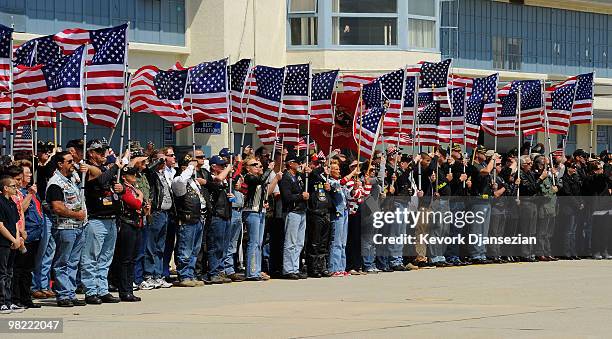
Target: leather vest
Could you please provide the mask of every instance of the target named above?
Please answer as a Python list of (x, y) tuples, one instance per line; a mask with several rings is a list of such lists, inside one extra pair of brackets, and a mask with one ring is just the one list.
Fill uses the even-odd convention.
[[(67, 208), (74, 211), (78, 211), (87, 208), (83, 202), (83, 197), (79, 188), (74, 182), (74, 181), (63, 176), (57, 169), (56, 171), (47, 184), (47, 189), (52, 185), (58, 185), (63, 190), (64, 198), (64, 203)], [(51, 212), (51, 219), (54, 227), (58, 229), (70, 229), (83, 227), (85, 222), (76, 219), (63, 217)]]
[(196, 191), (190, 184), (186, 185), (187, 192), (183, 196), (175, 198), (175, 201), (178, 219), (181, 224), (194, 224), (201, 220), (202, 215), (200, 195)]

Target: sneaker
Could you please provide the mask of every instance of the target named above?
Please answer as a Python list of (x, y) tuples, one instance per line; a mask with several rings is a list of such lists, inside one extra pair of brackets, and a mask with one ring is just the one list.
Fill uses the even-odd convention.
[(345, 272), (334, 272), (332, 275), (332, 277), (343, 277), (345, 276), (344, 273)]
[(153, 279), (149, 279), (142, 282), (138, 285), (138, 289), (141, 290), (151, 290), (157, 287), (155, 285), (151, 280)]
[(11, 313), (21, 313), (25, 311), (25, 308), (17, 305), (15, 304), (11, 304), (9, 308), (10, 308)]
[(194, 281), (190, 279), (184, 279), (186, 280), (181, 280), (177, 285), (177, 286), (184, 287), (195, 287), (196, 285)]
[(602, 260), (603, 258), (601, 254), (600, 253), (596, 253), (593, 255), (593, 259), (598, 260)]
[(161, 288), (168, 288), (172, 287), (172, 284), (169, 283), (164, 280), (166, 279), (160, 278), (159, 278), (156, 280), (157, 282)]
[(214, 276), (209, 279), (210, 284), (223, 284), (224, 282), (223, 278), (219, 276)]
[(409, 263), (404, 266), (405, 267), (407, 271), (418, 270), (419, 268), (419, 266), (417, 266), (411, 263)]
[(344, 271), (342, 272), (345, 277), (348, 276), (352, 275), (348, 272)]
[(203, 286), (205, 285), (204, 281), (200, 280), (197, 280), (195, 279), (191, 281), (195, 282), (194, 283), (196, 287)]
[(12, 313), (12, 310), (8, 307), (6, 305), (2, 305), (1, 307), (0, 305), (0, 314), (8, 314)]
[(133, 291), (138, 291), (139, 289), (139, 285), (138, 285), (133, 282), (133, 286), (132, 287)]
[(368, 274), (377, 274), (381, 271), (376, 268), (370, 268), (365, 271), (367, 275)]

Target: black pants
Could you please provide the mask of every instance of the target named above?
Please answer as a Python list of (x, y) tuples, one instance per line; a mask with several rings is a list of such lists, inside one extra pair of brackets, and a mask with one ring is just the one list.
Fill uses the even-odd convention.
[(19, 303), (24, 305), (32, 303), (31, 293), (32, 277), (32, 273), (34, 269), (35, 261), (40, 241), (40, 240), (31, 242), (25, 244), (27, 251), (24, 255), (20, 251), (15, 251), (14, 267), (13, 271), (12, 288), (12, 300), (15, 304)]
[(0, 247), (0, 306), (5, 305), (10, 306), (12, 302), (12, 296), (11, 292), (12, 288), (12, 282), (14, 261), (16, 250), (12, 250), (8, 247)]
[(310, 212), (307, 216), (307, 226), (306, 230), (307, 234), (306, 253), (306, 261), (308, 269), (308, 273), (312, 274), (317, 273), (321, 273), (327, 269), (330, 244), (330, 240), (331, 222), (329, 217), (329, 213), (323, 214)]
[(349, 215), (348, 222), (347, 242), (346, 249), (346, 259), (347, 257), (346, 271), (355, 270), (361, 270), (363, 265), (361, 253), (361, 217), (360, 213), (358, 213), (353, 215)]
[(138, 253), (138, 245), (142, 237), (142, 232), (141, 228), (126, 224), (121, 224), (118, 236), (118, 264), (120, 268), (120, 275), (118, 288), (120, 296), (125, 296), (133, 294), (134, 268), (135, 259)]
[[(277, 276), (282, 274), (284, 238), (284, 221), (282, 218), (272, 217), (266, 219), (265, 232), (264, 238), (269, 238), (269, 252), (267, 273), (271, 275)], [(266, 268), (264, 264), (261, 269)]]
[[(500, 237), (504, 236), (504, 229), (506, 220), (506, 216), (503, 214), (503, 210), (500, 210), (493, 207), (490, 220), (489, 232), (488, 236), (493, 237)], [(486, 244), (487, 254), (490, 257), (500, 257), (502, 252), (500, 244)]]
[[(537, 205), (532, 202), (527, 201), (524, 197), (521, 200), (519, 220), (519, 233), (524, 237), (536, 237), (537, 233)], [(520, 256), (527, 257), (533, 256), (535, 251), (535, 245), (527, 244), (522, 244), (521, 249)]]
[[(510, 216), (506, 215), (504, 230), (504, 236), (509, 237), (515, 237), (518, 233), (518, 228), (519, 220), (518, 215), (514, 214)], [(506, 244), (508, 245), (502, 245), (502, 256), (518, 256), (520, 253), (520, 245)]]
[(592, 222), (593, 227), (592, 240), (592, 250), (594, 255), (597, 254), (604, 256), (608, 254), (612, 254), (612, 248), (609, 247), (612, 240), (612, 231), (611, 218), (609, 214), (605, 214), (603, 215), (593, 215)]
[(195, 272), (197, 277), (206, 277), (208, 274), (208, 259), (207, 246), (206, 242), (208, 229), (212, 218), (206, 218), (203, 225), (202, 242), (201, 247), (196, 260)]

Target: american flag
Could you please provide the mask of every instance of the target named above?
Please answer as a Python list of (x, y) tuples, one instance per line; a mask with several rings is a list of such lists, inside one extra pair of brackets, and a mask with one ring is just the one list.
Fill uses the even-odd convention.
[(88, 65), (86, 70), (88, 118), (89, 122), (109, 127), (114, 127), (121, 112), (124, 96), (125, 69), (127, 62), (127, 23), (119, 26), (95, 30), (75, 29), (68, 29), (54, 35), (53, 39), (61, 48), (64, 54), (68, 54), (84, 44), (90, 44), (87, 53), (88, 59)]
[(325, 154), (324, 154), (323, 150), (320, 150), (317, 154), (317, 158), (319, 159), (323, 159), (325, 158)]
[(573, 105), (572, 114), (570, 121), (571, 124), (583, 124), (590, 123), (593, 118), (593, 108), (594, 94), (593, 90), (594, 78), (594, 73), (587, 73), (585, 74), (581, 74), (577, 76), (577, 84), (575, 100)]
[(12, 37), (13, 29), (0, 24), (0, 126), (10, 126), (10, 73), (11, 63), (12, 41)]
[[(303, 137), (300, 137), (296, 147), (297, 150), (305, 150), (308, 148), (307, 143), (307, 137), (305, 136), (301, 136)], [(314, 140), (311, 140), (310, 143), (310, 149), (316, 149), (316, 144)]]
[(272, 145), (274, 142), (276, 136), (277, 138), (277, 147), (283, 141), (283, 145), (294, 145), (298, 144), (300, 138), (299, 135), (299, 126), (295, 124), (286, 123), (282, 123), (279, 125), (278, 136), (275, 130), (273, 130), (262, 128), (257, 128), (256, 132), (262, 144), (267, 145)]
[(17, 127), (15, 133), (13, 144), (13, 151), (26, 151), (33, 152), (33, 142), (32, 129), (30, 124), (25, 124)]
[(522, 133), (527, 135), (535, 133), (543, 126), (542, 120), (543, 108), (544, 110), (543, 103), (542, 82), (539, 80), (524, 80), (520, 82), (521, 99), (520, 102), (520, 111), (519, 116)]
[(338, 70), (323, 72), (314, 74), (312, 79), (311, 98), (311, 119), (315, 119), (331, 125), (333, 122), (333, 103), (332, 105), (333, 92), (335, 88), (338, 77)]
[(356, 114), (353, 122), (353, 134), (355, 141), (361, 152), (365, 157), (370, 158), (374, 151), (379, 134), (379, 127), (385, 113), (384, 107), (376, 107), (369, 110), (361, 117), (360, 114)]
[(469, 77), (460, 76), (455, 74), (450, 74), (448, 80), (448, 84), (450, 89), (461, 87), (466, 89), (466, 95), (468, 98), (471, 94), (473, 86), (473, 83), (474, 79)]
[(346, 74), (341, 76), (341, 79), (343, 87), (343, 91), (360, 91), (361, 86), (369, 83), (376, 79), (376, 77), (370, 76), (364, 76), (350, 75)]
[(130, 85), (130, 107), (133, 112), (152, 113), (177, 126), (183, 126), (191, 124), (191, 118), (187, 115), (183, 109), (183, 104), (185, 92), (187, 84), (187, 70), (176, 70), (160, 71), (156, 66), (142, 66), (135, 74)]
[(404, 86), (405, 76), (405, 69), (401, 69), (396, 71), (384, 74), (379, 79), (384, 100), (387, 101), (388, 106), (383, 123), (383, 132), (391, 132), (399, 129), (400, 121), (400, 117), (402, 109), (402, 91)]
[(188, 69), (188, 89), (185, 101), (184, 106), (189, 116), (193, 115), (194, 123), (208, 119), (224, 123), (228, 123), (228, 99), (227, 76), (227, 59), (223, 59), (218, 61), (208, 62), (204, 62)]
[(383, 100), (381, 84), (378, 80), (373, 81), (373, 82), (363, 85), (362, 96), (362, 102), (366, 110), (367, 109), (378, 107), (383, 107)]
[(42, 105), (46, 104), (59, 113), (64, 115), (68, 118), (79, 121), (83, 123), (87, 121), (84, 115), (83, 103), (82, 96), (84, 80), (83, 70), (84, 56), (84, 46), (81, 46), (68, 55), (62, 57), (45, 65), (39, 65), (32, 67), (25, 67), (21, 66), (15, 74), (14, 79), (14, 97), (19, 99), (20, 102), (29, 102), (35, 105)]
[(56, 119), (57, 115), (56, 112), (52, 111), (48, 106), (44, 105), (39, 105), (30, 109), (34, 112), (32, 119), (20, 121), (15, 121), (15, 126), (27, 124), (31, 124), (34, 126), (36, 120), (38, 123), (38, 127), (43, 127), (56, 128)]
[(549, 132), (553, 134), (559, 134), (566, 135), (569, 128), (572, 109), (574, 102), (574, 98), (576, 95), (576, 77), (571, 77), (565, 81), (548, 88), (546, 92), (546, 112), (548, 123)]
[(451, 59), (447, 59), (437, 63), (424, 62), (421, 64), (419, 84), (419, 93), (424, 93), (433, 92), (434, 100), (439, 102), (439, 109), (443, 111), (450, 111), (450, 107), (448, 91), (448, 75)]
[(230, 73), (231, 77), (230, 84), (230, 104), (232, 112), (232, 118), (233, 122), (241, 123), (245, 122), (246, 105), (248, 96), (247, 89), (249, 88), (248, 83), (249, 79), (252, 79), (252, 74), (251, 59), (241, 59), (241, 60), (230, 66)]
[(311, 70), (309, 64), (299, 64), (295, 65), (290, 65), (286, 66), (286, 74), (284, 84), (282, 102), (283, 103), (282, 110), (281, 120), (285, 122), (299, 124), (308, 120), (309, 87), (311, 78)]
[(483, 113), (484, 106), (484, 102), (480, 100), (468, 99), (465, 104), (466, 105), (465, 118), (465, 131), (464, 135), (465, 141), (464, 141), (467, 146), (476, 147), (478, 143), (479, 134), (480, 134), (481, 121)]
[(447, 112), (441, 111), (440, 115), (438, 131), (438, 138), (440, 142), (451, 142), (451, 137), (453, 142), (458, 142), (463, 139), (464, 121), (464, 114), (466, 94), (466, 89), (463, 87), (457, 87), (449, 90), (452, 102), (452, 112)]
[(10, 92), (10, 71), (11, 63), (12, 41), (12, 37), (13, 29), (9, 27), (0, 24), (0, 92)]
[(415, 138), (420, 145), (427, 146), (433, 146), (438, 144), (438, 130), (440, 114), (440, 103), (437, 101), (432, 101), (424, 106), (422, 109), (419, 109), (417, 130)]
[(275, 131), (279, 120), (279, 110), (283, 88), (283, 84), (285, 76), (285, 68), (276, 68), (257, 65), (254, 70), (254, 80), (249, 91), (250, 95), (246, 121), (253, 124), (258, 128)]
[(483, 110), (481, 124), (484, 131), (490, 134), (494, 135), (494, 123), (498, 106), (496, 99), (499, 74), (496, 73), (485, 77), (473, 79), (473, 84), (471, 92), (467, 97), (477, 101), (483, 101)]
[(498, 106), (498, 113), (493, 130), (493, 136), (497, 135), (499, 137), (511, 137), (516, 136), (515, 128), (516, 122), (517, 100), (518, 84), (517, 82), (513, 82), (506, 85), (499, 91)]

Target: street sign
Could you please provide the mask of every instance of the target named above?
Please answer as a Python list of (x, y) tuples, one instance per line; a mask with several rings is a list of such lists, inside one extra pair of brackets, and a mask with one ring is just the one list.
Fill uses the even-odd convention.
[(221, 123), (219, 122), (200, 122), (195, 124), (195, 133), (206, 134), (221, 134)]

